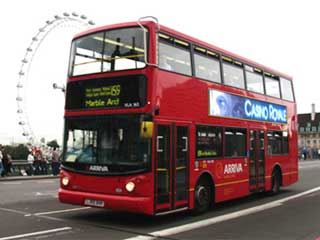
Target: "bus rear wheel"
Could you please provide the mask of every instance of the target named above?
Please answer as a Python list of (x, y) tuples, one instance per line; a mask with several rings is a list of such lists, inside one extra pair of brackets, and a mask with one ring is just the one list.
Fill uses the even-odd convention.
[(209, 185), (209, 184), (204, 181), (200, 181), (197, 185), (195, 189), (195, 206), (193, 212), (195, 214), (199, 214), (203, 213), (209, 209), (211, 204), (211, 195), (212, 195), (210, 186)]

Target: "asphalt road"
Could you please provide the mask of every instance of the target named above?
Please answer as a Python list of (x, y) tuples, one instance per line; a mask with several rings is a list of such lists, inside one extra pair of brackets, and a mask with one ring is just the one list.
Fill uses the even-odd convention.
[(19, 239), (46, 239), (50, 240), (57, 239), (123, 239), (138, 240), (161, 239), (216, 239), (220, 240), (239, 239), (303, 239), (320, 240), (320, 161), (300, 162), (300, 179), (299, 183), (283, 189), (279, 195), (271, 197), (265, 194), (260, 194), (216, 205), (214, 209), (205, 214), (196, 217), (186, 213), (182, 213), (160, 217), (150, 217), (141, 215), (124, 213), (115, 213), (105, 210), (61, 204), (57, 199), (58, 179), (51, 179), (16, 181), (0, 181), (0, 240)]

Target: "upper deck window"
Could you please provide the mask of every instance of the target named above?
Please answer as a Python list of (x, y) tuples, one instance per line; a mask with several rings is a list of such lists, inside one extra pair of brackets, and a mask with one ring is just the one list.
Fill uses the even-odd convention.
[(75, 76), (87, 74), (121, 70), (145, 68), (144, 57), (145, 50), (144, 49), (143, 31), (139, 28), (121, 28), (92, 34), (79, 38), (73, 41), (69, 73), (70, 76)]
[(196, 77), (209, 80), (213, 82), (221, 83), (220, 63), (218, 59), (219, 55), (218, 54), (199, 47), (195, 47), (194, 52), (195, 52), (194, 56), (195, 68), (195, 75)]
[(245, 66), (246, 72), (247, 90), (259, 93), (264, 94), (264, 89), (263, 80), (262, 71), (258, 69), (254, 69), (254, 68), (249, 66)]
[(280, 78), (281, 89), (282, 97), (283, 99), (291, 101), (294, 101), (294, 97), (293, 93), (292, 82), (289, 80), (282, 78)]
[(266, 94), (270, 96), (280, 98), (280, 90), (279, 81), (276, 79), (269, 77), (266, 76), (265, 78)]
[(244, 79), (244, 72), (241, 63), (234, 61), (234, 63), (233, 65), (233, 60), (230, 59), (226, 57), (223, 57), (224, 60), (223, 65), (224, 84), (234, 87), (243, 89), (245, 88)]
[(162, 69), (187, 75), (192, 75), (191, 64), (190, 44), (186, 42), (160, 33), (159, 52), (159, 67)]

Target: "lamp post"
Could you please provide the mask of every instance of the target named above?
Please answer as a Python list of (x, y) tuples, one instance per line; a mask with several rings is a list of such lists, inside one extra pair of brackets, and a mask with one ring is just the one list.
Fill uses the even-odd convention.
[(53, 83), (53, 89), (60, 89), (64, 94), (65, 92), (65, 85), (60, 86), (56, 83)]

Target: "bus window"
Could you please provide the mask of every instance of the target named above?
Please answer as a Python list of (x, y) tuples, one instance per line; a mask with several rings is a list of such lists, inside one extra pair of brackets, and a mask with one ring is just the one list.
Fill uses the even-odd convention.
[(247, 90), (259, 93), (264, 94), (263, 77), (261, 74), (256, 73), (252, 71), (252, 72), (247, 70), (246, 72), (246, 76)]
[(168, 44), (160, 42), (159, 45), (159, 67), (163, 69), (183, 74), (191, 76), (191, 68), (190, 51), (176, 46), (172, 46)]
[(246, 129), (226, 128), (225, 131), (225, 157), (241, 157), (246, 156)]
[(294, 97), (293, 93), (292, 82), (286, 79), (282, 78), (280, 78), (281, 88), (282, 98), (285, 100), (294, 101)]
[(224, 80), (224, 84), (234, 87), (244, 89), (244, 76), (243, 69), (234, 65), (232, 65), (228, 63), (223, 63), (223, 70)]
[(151, 139), (141, 138), (140, 135), (140, 117), (127, 117), (116, 117), (112, 118), (98, 117), (92, 119), (72, 120), (68, 120), (66, 125), (67, 125), (69, 129), (66, 141), (65, 161), (68, 166), (78, 170), (82, 166), (83, 170), (89, 171), (84, 166), (87, 164), (97, 164), (108, 169), (105, 173), (113, 172), (122, 173), (137, 170), (144, 170), (150, 165), (151, 149)]
[(75, 76), (87, 74), (122, 70), (143, 68), (146, 66), (144, 62), (144, 44), (143, 31), (139, 28), (130, 27), (132, 28), (126, 28), (110, 30), (84, 36), (73, 41), (72, 45), (72, 49), (69, 67), (69, 72), (70, 76)]
[(267, 135), (268, 135), (268, 153), (269, 155), (273, 155), (288, 154), (289, 150), (288, 139), (288, 132), (286, 131), (283, 132), (279, 131), (269, 131)]
[(73, 159), (73, 161), (77, 161), (79, 163), (95, 163), (96, 159), (95, 154), (97, 145), (96, 140), (97, 132), (95, 131), (76, 129), (72, 129), (74, 130), (69, 130), (68, 137), (69, 135), (68, 144), (68, 145), (66, 161)]
[(270, 96), (280, 98), (280, 92), (279, 81), (275, 79), (269, 77), (265, 77), (266, 94)]
[(220, 157), (222, 156), (222, 128), (220, 127), (208, 126), (197, 126), (196, 137), (196, 158), (199, 159), (209, 158)]
[[(71, 55), (72, 59), (71, 59), (69, 68), (70, 68), (69, 75), (74, 76), (81, 75), (91, 73), (97, 73), (101, 71), (101, 61), (103, 46), (103, 41), (96, 41), (93, 39), (103, 39), (103, 33), (97, 33), (74, 41), (72, 45), (72, 51)], [(94, 40), (96, 44), (91, 44)]]
[(220, 63), (217, 59), (201, 54), (195, 49), (194, 59), (195, 65), (195, 73), (196, 77), (209, 80), (213, 82), (221, 83), (220, 67)]

